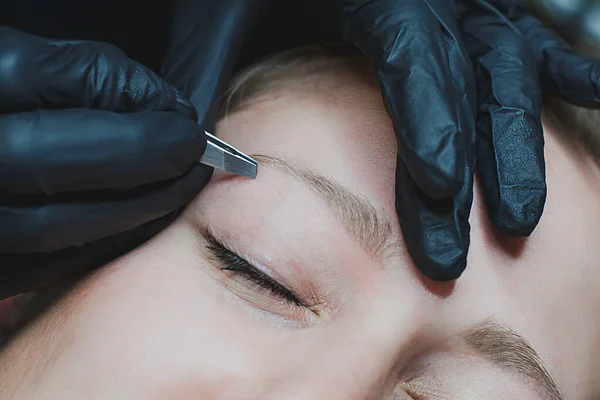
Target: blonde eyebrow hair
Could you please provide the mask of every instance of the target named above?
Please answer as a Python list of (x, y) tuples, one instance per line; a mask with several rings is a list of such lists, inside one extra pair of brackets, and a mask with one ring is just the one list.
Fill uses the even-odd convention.
[(381, 257), (392, 236), (391, 224), (382, 221), (374, 207), (366, 200), (334, 181), (311, 169), (301, 167), (277, 157), (257, 154), (251, 156), (259, 162), (259, 168), (264, 165), (275, 168), (288, 174), (307, 186), (312, 191), (325, 201), (337, 219), (357, 240), (362, 247), (371, 255), (377, 258)]
[(492, 363), (508, 371), (532, 380), (549, 400), (564, 400), (555, 381), (548, 371), (538, 354), (525, 338), (511, 329), (495, 321), (488, 320), (466, 329), (460, 335), (468, 346), (478, 354)]

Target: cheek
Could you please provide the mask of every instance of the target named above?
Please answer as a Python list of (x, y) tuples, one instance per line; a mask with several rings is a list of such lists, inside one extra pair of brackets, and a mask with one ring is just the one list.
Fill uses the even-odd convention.
[[(147, 249), (143, 248), (118, 261), (77, 290), (61, 307), (72, 308), (68, 303), (77, 303), (75, 334), (72, 341), (65, 346), (52, 369), (89, 387), (111, 387), (122, 396), (123, 392), (143, 398), (220, 398), (234, 382), (243, 387), (255, 372), (254, 360), (260, 358), (261, 350), (276, 333), (261, 327), (242, 312), (240, 308), (212, 278), (200, 270), (211, 267), (201, 265), (193, 257), (192, 240), (171, 230), (160, 236)], [(83, 359), (88, 367), (81, 371)], [(193, 393), (185, 394), (187, 388), (193, 388)]]

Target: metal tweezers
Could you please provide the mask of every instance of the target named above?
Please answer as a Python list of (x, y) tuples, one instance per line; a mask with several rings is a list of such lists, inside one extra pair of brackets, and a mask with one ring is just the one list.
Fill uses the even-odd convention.
[(205, 131), (207, 139), (207, 146), (205, 151), (199, 162), (206, 165), (228, 172), (248, 177), (253, 179), (256, 178), (258, 165), (256, 160), (243, 153), (211, 134)]

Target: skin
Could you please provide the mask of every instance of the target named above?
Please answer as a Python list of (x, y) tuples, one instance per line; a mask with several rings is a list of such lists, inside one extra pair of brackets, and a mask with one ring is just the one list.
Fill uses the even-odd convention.
[[(392, 128), (376, 89), (356, 79), (347, 81), (332, 93), (279, 93), (229, 116), (218, 125), (217, 135), (248, 153), (272, 155), (320, 172), (368, 200), (390, 228), (389, 246), (380, 258), (363, 249), (316, 194), (278, 169), (261, 165), (256, 181), (218, 173), (173, 225), (148, 242), (84, 280), (24, 332), (0, 356), (0, 399), (326, 399), (340, 400), (393, 399), (443, 400), (540, 398), (534, 384), (475, 355), (456, 338), (459, 331), (493, 317), (526, 337), (541, 357), (567, 399), (593, 399), (600, 394), (597, 386), (600, 288), (597, 258), (600, 246), (600, 172), (589, 156), (565, 142), (546, 124), (548, 197), (542, 222), (529, 239), (504, 238), (490, 226), (478, 192), (471, 215), (472, 241), (467, 270), (457, 282), (437, 283), (421, 278), (404, 248), (394, 207), (395, 143)], [(261, 264), (270, 275), (312, 301), (310, 309), (290, 305), (241, 277), (221, 270), (222, 266), (208, 252), (199, 227), (207, 225), (242, 257)]]

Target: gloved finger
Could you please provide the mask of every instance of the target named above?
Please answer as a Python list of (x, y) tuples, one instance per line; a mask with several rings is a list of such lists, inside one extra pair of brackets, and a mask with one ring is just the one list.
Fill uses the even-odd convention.
[(204, 133), (194, 121), (175, 113), (161, 112), (116, 113), (100, 110), (69, 109), (65, 110), (48, 110), (0, 115), (0, 194), (36, 194), (53, 195), (58, 193), (99, 189), (110, 189), (123, 190), (150, 183), (167, 180), (181, 175), (200, 159), (206, 147), (206, 138)]
[(129, 230), (80, 246), (73, 246), (50, 253), (6, 254), (0, 254), (0, 300), (17, 294), (31, 292), (73, 282), (94, 269), (111, 261), (143, 243), (162, 230), (178, 215), (180, 211), (174, 211), (166, 215)]
[(542, 22), (529, 15), (524, 15), (514, 22), (530, 44), (536, 55), (542, 78), (544, 90), (560, 97), (575, 104), (596, 107), (600, 106), (600, 59), (582, 56), (574, 53), (565, 42), (549, 29), (544, 26)]
[(248, 36), (259, 12), (264, 11), (266, 0), (222, 0), (210, 2), (193, 0), (178, 0), (174, 2), (170, 25), (168, 52), (161, 68), (161, 75), (170, 83), (182, 91), (186, 98), (190, 98), (200, 117), (200, 124), (211, 132), (218, 117), (219, 107), (219, 97), (227, 88), (242, 45)]
[(475, 125), (476, 95), (476, 86), (474, 70), (467, 49), (463, 43), (461, 34), (456, 22), (459, 11), (452, 7), (455, 3), (444, 0), (426, 0), (452, 39), (447, 41), (446, 46), (448, 53), (448, 63), (455, 89), (455, 94), (457, 101), (455, 105), (459, 129), (463, 142), (464, 156), (467, 161), (467, 168), (474, 169), (475, 157), (476, 130)]
[(498, 229), (510, 235), (529, 236), (540, 219), (543, 211), (546, 195), (543, 128), (541, 123), (542, 93), (536, 61), (528, 42), (518, 33), (508, 28), (494, 14), (473, 9), (463, 18), (463, 36), (475, 64), (478, 78), (478, 111), (477, 116), (478, 136), (477, 140), (478, 156), (477, 166), (490, 219)]
[(133, 112), (142, 110), (175, 111), (195, 120), (197, 116), (194, 107), (163, 79), (149, 69), (127, 57), (121, 50), (107, 43), (89, 42), (54, 44), (47, 40), (9, 27), (0, 26), (0, 109), (4, 112), (33, 110), (39, 108), (82, 107), (124, 112)]
[(192, 200), (208, 181), (212, 173), (212, 168), (198, 164), (180, 178), (163, 183), (140, 188), (134, 192), (101, 191), (84, 193), (66, 198), (53, 198), (52, 201), (32, 199), (28, 205), (22, 198), (17, 202), (0, 204), (0, 219), (4, 222), (0, 227), (0, 254), (51, 252), (71, 246), (80, 246), (93, 241), (131, 229), (149, 221), (154, 220), (180, 208)]
[[(442, 198), (456, 194), (462, 186), (466, 160), (460, 120), (461, 114), (473, 120), (473, 110), (462, 110), (464, 91), (458, 89), (457, 77), (473, 75), (469, 62), (449, 62), (449, 58), (460, 57), (468, 59), (458, 44), (459, 37), (449, 29), (454, 25), (451, 21), (441, 22), (434, 13), (427, 2), (421, 1), (374, 1), (355, 0), (337, 2), (342, 21), (342, 32), (345, 39), (355, 44), (371, 59), (378, 73), (386, 106), (394, 122), (400, 156), (413, 180), (429, 197)], [(445, 10), (441, 2), (436, 2), (438, 9)]]
[(463, 188), (455, 197), (441, 200), (430, 198), (418, 188), (411, 178), (401, 159), (399, 159), (396, 174), (396, 206), (405, 243), (410, 254), (418, 269), (428, 278), (438, 281), (446, 281), (458, 279), (466, 267), (466, 262), (470, 241), (470, 226), (468, 220), (473, 198), (473, 175), (470, 169), (465, 171)]

